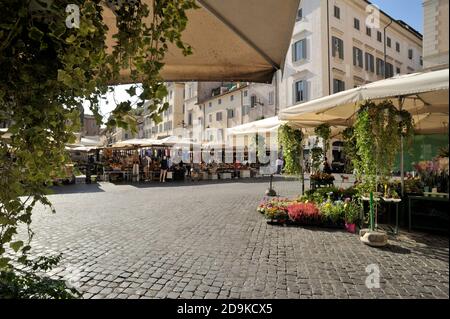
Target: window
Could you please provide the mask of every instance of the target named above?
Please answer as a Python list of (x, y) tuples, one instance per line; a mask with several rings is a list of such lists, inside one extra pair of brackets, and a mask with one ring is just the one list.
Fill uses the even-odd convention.
[(294, 62), (306, 59), (307, 52), (306, 45), (306, 39), (303, 39), (298, 41), (293, 44), (293, 60)]
[(388, 63), (386, 63), (386, 77), (389, 78), (394, 76), (394, 68), (392, 64)]
[(243, 95), (244, 93), (244, 97), (247, 97), (248, 95), (248, 91), (244, 91)]
[(396, 51), (399, 52), (400, 52), (400, 43), (398, 42), (396, 42)]
[(374, 72), (375, 72), (374, 60), (374, 56), (371, 54), (366, 52), (365, 55), (365, 70), (373, 73)]
[(217, 112), (216, 115), (216, 121), (222, 121), (222, 112)]
[(234, 109), (228, 109), (227, 112), (227, 116), (230, 120), (230, 118), (234, 118)]
[(231, 95), (230, 97), (230, 101), (233, 101), (234, 99), (234, 95)]
[(169, 92), (169, 99), (172, 99), (173, 93), (173, 92), (171, 89)]
[(222, 104), (222, 100), (220, 99), (218, 99), (218, 104), (221, 105)]
[(212, 114), (209, 114), (209, 121), (211, 124), (212, 120)]
[(128, 138), (128, 133), (125, 133), (124, 136), (125, 140), (129, 139)]
[(372, 32), (371, 34), (372, 29), (370, 27), (366, 27), (366, 35), (370, 37), (371, 37), (371, 36)]
[(295, 82), (294, 88), (295, 90), (294, 95), (295, 93), (295, 102), (305, 102), (307, 99), (307, 85), (306, 81), (302, 80)]
[(382, 59), (378, 58), (376, 60), (376, 74), (379, 75), (384, 76), (384, 61)]
[(392, 44), (391, 43), (391, 39), (392, 38), (388, 37), (387, 36), (386, 43), (389, 48), (391, 48)]
[(189, 126), (192, 125), (192, 112), (189, 112), (188, 115), (188, 124)]
[(169, 121), (167, 124), (167, 130), (172, 130), (172, 121)]
[(273, 92), (269, 92), (268, 104), (271, 105), (275, 104), (274, 103), (274, 92), (272, 91)]
[(252, 95), (251, 98), (251, 106), (252, 108), (256, 106), (257, 102), (257, 98), (256, 95)]
[(297, 13), (296, 21), (301, 21), (303, 19), (303, 15), (302, 8), (300, 8)]
[(379, 31), (377, 31), (377, 40), (380, 42), (382, 42), (382, 33)]
[(363, 68), (363, 54), (362, 50), (356, 47), (353, 47), (353, 65), (358, 67)]
[(356, 18), (354, 18), (354, 27), (356, 30), (360, 30), (360, 20)]
[(345, 91), (345, 82), (341, 80), (337, 79), (333, 79), (333, 93), (337, 93), (343, 91)]
[(342, 40), (338, 38), (333, 36), (332, 39), (332, 56), (334, 57), (338, 56), (340, 59), (344, 59), (344, 53), (343, 42)]
[(420, 56), (420, 65), (423, 66), (423, 58), (424, 57)]
[(409, 49), (408, 52), (408, 57), (411, 61), (413, 57), (413, 49)]
[(338, 19), (340, 19), (340, 8), (336, 6), (334, 6), (334, 17)]
[(401, 72), (401, 71), (400, 67), (397, 67), (396, 70), (396, 74), (400, 74)]
[(209, 102), (209, 106), (211, 109), (212, 105), (212, 102)]
[(173, 112), (173, 106), (169, 106), (168, 113), (168, 114), (172, 114)]

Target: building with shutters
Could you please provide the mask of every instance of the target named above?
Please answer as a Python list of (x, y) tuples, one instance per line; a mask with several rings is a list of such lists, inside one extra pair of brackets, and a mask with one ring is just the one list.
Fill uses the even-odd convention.
[(280, 108), (287, 107), (375, 81), (401, 74), (413, 73), (422, 70), (422, 35), (411, 27), (402, 21), (396, 20), (382, 11), (376, 9), (369, 1), (359, 0), (309, 0), (301, 1), (289, 51), (287, 55), (283, 78), (279, 77)]

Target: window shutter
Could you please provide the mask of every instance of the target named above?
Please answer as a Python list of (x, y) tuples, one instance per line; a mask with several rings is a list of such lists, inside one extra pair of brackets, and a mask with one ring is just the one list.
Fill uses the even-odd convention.
[(307, 58), (307, 41), (308, 40), (304, 39), (302, 41), (302, 58), (305, 59)]

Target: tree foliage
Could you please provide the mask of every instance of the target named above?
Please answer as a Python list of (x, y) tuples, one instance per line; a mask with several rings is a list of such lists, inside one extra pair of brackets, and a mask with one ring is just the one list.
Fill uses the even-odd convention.
[[(0, 8), (0, 122), (9, 123), (8, 133), (12, 136), (7, 140), (0, 138), (0, 270), (12, 272), (14, 263), (26, 263), (33, 234), (30, 227), (33, 208), (37, 202), (52, 207), (46, 195), (53, 176), (64, 173), (62, 169), (67, 160), (65, 145), (75, 140), (73, 132), (79, 129), (79, 112), (82, 101), (89, 101), (89, 106), (100, 124), (99, 104), (106, 93), (112, 89), (107, 83), (120, 83), (122, 70), (129, 70), (133, 81), (142, 83), (131, 86), (128, 92), (129, 96), (138, 98), (138, 107), (142, 107), (144, 101), (150, 101), (151, 116), (157, 123), (160, 119), (159, 114), (169, 106), (162, 101), (168, 93), (159, 74), (171, 43), (186, 55), (192, 54), (192, 48), (182, 41), (181, 35), (187, 24), (186, 11), (196, 8), (195, 0), (157, 0), (150, 9), (143, 1), (122, 1), (115, 8), (117, 31), (113, 37), (117, 42), (111, 50), (107, 50), (106, 43), (107, 27), (102, 18), (106, 3), (99, 0), (73, 0), (69, 3), (79, 6), (79, 27), (68, 27), (66, 9), (68, 2), (61, 0), (1, 0)], [(131, 102), (123, 102), (117, 105), (106, 124), (126, 127), (133, 123), (129, 114), (132, 107)], [(27, 241), (15, 239), (20, 224), (26, 225), (28, 232)]]

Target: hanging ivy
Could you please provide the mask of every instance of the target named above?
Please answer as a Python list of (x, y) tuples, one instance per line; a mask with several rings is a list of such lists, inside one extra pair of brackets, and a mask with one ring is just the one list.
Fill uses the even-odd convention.
[[(352, 159), (356, 159), (358, 155), (357, 154), (357, 146), (356, 139), (354, 131), (354, 127), (348, 127), (342, 132), (342, 136), (344, 143), (345, 168), (347, 172), (351, 173), (355, 167), (353, 162)], [(358, 162), (360, 161), (355, 161)]]
[(358, 179), (362, 181), (359, 187), (362, 193), (377, 192), (377, 184), (385, 185), (391, 176), (392, 171), (394, 167), (395, 160), (399, 153), (401, 145), (401, 138), (404, 137), (407, 141), (412, 139), (413, 133), (413, 125), (412, 118), (408, 112), (397, 110), (391, 101), (385, 101), (377, 104), (369, 101), (360, 106), (355, 123), (352, 137), (350, 130), (346, 132), (347, 138), (349, 142), (349, 155), (352, 156), (352, 161), (356, 170)]
[(302, 176), (303, 174), (302, 156), (303, 140), (303, 134), (301, 130), (293, 128), (286, 124), (281, 126), (280, 125), (278, 137), (279, 142), (283, 149), (284, 159), (285, 163), (284, 170), (287, 174)]
[(315, 134), (322, 139), (323, 145), (323, 152), (325, 158), (329, 149), (329, 145), (331, 136), (331, 130), (330, 125), (325, 123), (326, 124), (322, 124), (315, 128)]
[[(192, 48), (181, 39), (188, 22), (186, 11), (197, 8), (195, 0), (170, 0), (152, 1), (151, 9), (143, 0), (126, 1), (73, 0), (1, 0), (0, 6), (0, 122), (8, 122), (11, 137), (8, 143), (0, 139), (0, 291), (5, 294), (0, 297), (25, 297), (26, 293), (19, 295), (8, 294), (9, 288), (16, 287), (11, 282), (29, 282), (30, 276), (24, 278), (13, 265), (19, 263), (26, 264), (33, 233), (30, 228), (33, 208), (38, 202), (52, 207), (46, 196), (53, 177), (63, 174), (63, 168), (68, 158), (64, 145), (75, 141), (74, 132), (79, 130), (81, 101), (88, 101), (90, 109), (96, 117), (99, 125), (102, 121), (99, 105), (105, 94), (114, 89), (107, 86), (112, 81), (119, 84), (124, 70), (131, 74), (131, 81), (143, 83), (131, 86), (128, 92), (129, 96), (138, 98), (137, 107), (149, 101), (150, 116), (156, 122), (161, 120), (160, 113), (169, 106), (162, 101), (168, 93), (160, 75), (169, 45), (187, 55), (192, 53)], [(135, 126), (135, 120), (128, 113), (134, 107), (130, 101), (118, 104), (105, 124), (124, 127)], [(108, 28), (103, 18), (106, 3), (113, 5), (117, 30), (113, 36), (116, 43), (113, 48), (107, 48), (106, 41)], [(78, 10), (79, 23), (73, 27), (67, 24), (69, 17), (68, 4)], [(67, 296), (52, 289), (45, 280), (42, 284), (42, 294), (57, 298)], [(19, 241), (16, 237), (20, 224), (28, 228), (28, 240)], [(8, 249), (16, 253), (6, 255)], [(12, 276), (12, 272), (21, 278)]]

